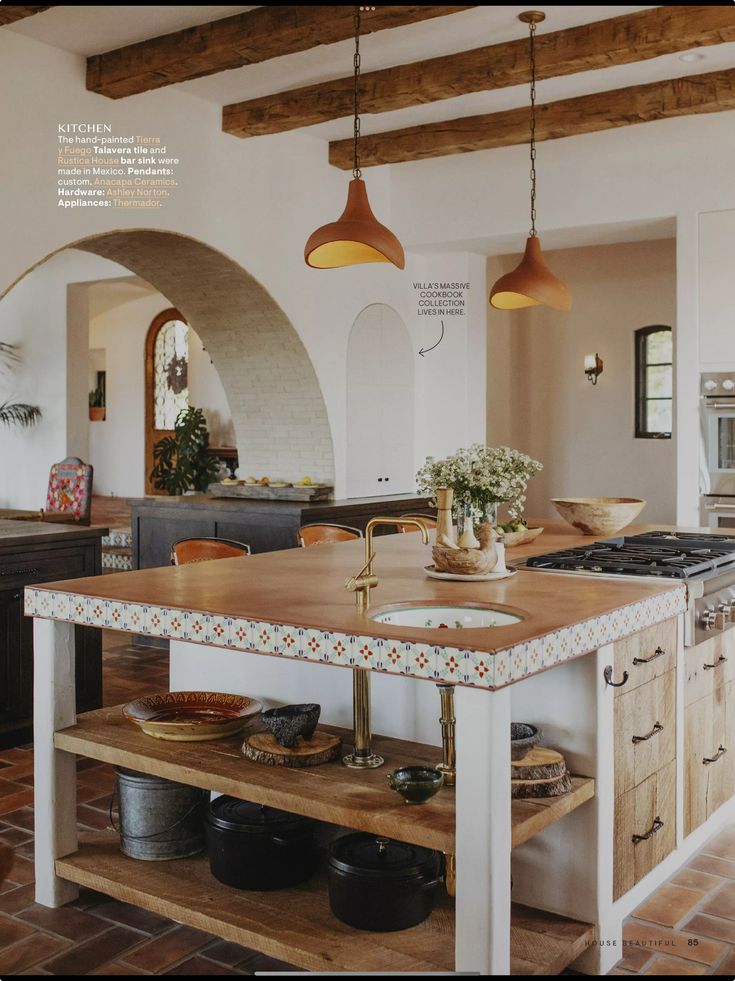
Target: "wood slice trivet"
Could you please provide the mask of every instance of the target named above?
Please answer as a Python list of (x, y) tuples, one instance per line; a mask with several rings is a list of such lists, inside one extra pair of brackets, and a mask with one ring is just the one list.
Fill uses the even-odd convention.
[(544, 780), (564, 776), (566, 772), (566, 765), (564, 757), (557, 751), (541, 747), (535, 747), (522, 759), (511, 762), (511, 773), (513, 779), (526, 780)]
[(511, 780), (511, 799), (542, 798), (555, 797), (570, 792), (572, 788), (571, 779), (567, 772), (562, 776), (544, 780)]
[(295, 747), (289, 748), (280, 745), (270, 732), (258, 732), (248, 736), (242, 746), (242, 751), (246, 758), (259, 764), (297, 768), (314, 766), (327, 763), (341, 755), (341, 737), (317, 729), (309, 742), (299, 737)]

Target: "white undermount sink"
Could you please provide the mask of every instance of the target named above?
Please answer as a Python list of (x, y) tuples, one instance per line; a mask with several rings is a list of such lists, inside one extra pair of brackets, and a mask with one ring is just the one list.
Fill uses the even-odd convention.
[(405, 627), (416, 627), (428, 629), (446, 628), (457, 629), (508, 626), (522, 621), (522, 617), (490, 607), (474, 606), (408, 605), (368, 614), (369, 618), (376, 622)]

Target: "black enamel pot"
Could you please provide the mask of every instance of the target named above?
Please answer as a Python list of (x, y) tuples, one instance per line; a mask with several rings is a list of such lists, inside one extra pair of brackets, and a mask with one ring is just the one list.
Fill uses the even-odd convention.
[(437, 886), (441, 881), (441, 856), (438, 852), (399, 841), (359, 832), (344, 836), (331, 843), (329, 850), (328, 882), (330, 906), (335, 916), (343, 922), (358, 929), (380, 932), (400, 931), (419, 924), (429, 916), (433, 908)]
[(306, 880), (315, 872), (318, 856), (315, 841), (315, 825), (308, 819), (272, 808), (226, 796), (222, 796), (211, 802), (205, 821), (210, 868), (214, 877), (224, 884), (246, 890), (272, 890), (293, 886)]

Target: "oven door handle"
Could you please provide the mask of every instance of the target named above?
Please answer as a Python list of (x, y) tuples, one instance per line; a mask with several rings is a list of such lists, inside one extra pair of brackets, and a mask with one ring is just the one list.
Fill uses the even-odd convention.
[(705, 504), (705, 510), (710, 511), (735, 510), (735, 504)]
[(705, 410), (728, 410), (735, 411), (735, 397), (731, 402), (717, 402), (705, 401), (704, 406)]

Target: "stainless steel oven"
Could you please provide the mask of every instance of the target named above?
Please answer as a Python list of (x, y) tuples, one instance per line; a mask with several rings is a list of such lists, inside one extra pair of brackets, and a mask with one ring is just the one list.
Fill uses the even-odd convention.
[(716, 520), (706, 522), (716, 528), (720, 517), (735, 517), (735, 373), (718, 372), (701, 374), (701, 416), (702, 438), (701, 485), (703, 510)]

